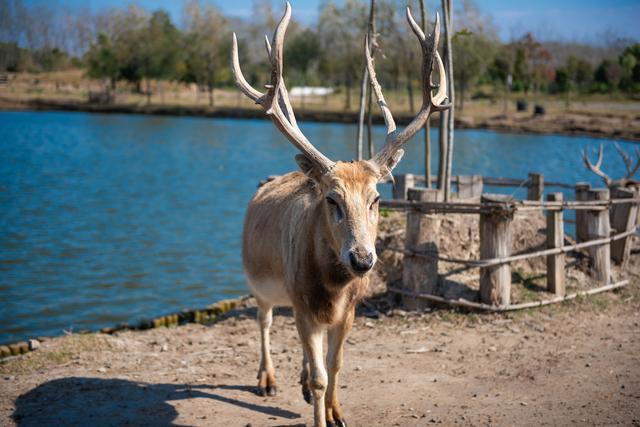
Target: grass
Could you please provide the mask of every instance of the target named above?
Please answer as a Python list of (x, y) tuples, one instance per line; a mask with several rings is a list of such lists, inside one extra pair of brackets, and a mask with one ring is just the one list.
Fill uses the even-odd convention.
[[(63, 100), (79, 102), (86, 102), (88, 91), (104, 91), (104, 86), (101, 81), (86, 79), (83, 70), (69, 70), (71, 71), (34, 74), (11, 74), (9, 85), (0, 88), (0, 96), (22, 99), (43, 98), (53, 100)], [(509, 113), (515, 113), (515, 99), (526, 99), (532, 108), (533, 104), (543, 104), (550, 115), (568, 111), (612, 114), (617, 115), (636, 115), (640, 109), (640, 102), (621, 97), (599, 94), (574, 96), (571, 106), (567, 108), (565, 95), (527, 94), (513, 93), (510, 98)], [(158, 81), (151, 84), (152, 89), (151, 104), (178, 107), (208, 107), (208, 93), (197, 90), (195, 86), (176, 82)], [(354, 87), (351, 92), (351, 105), (346, 107), (347, 94), (345, 88), (339, 88), (334, 94), (324, 97), (291, 98), (296, 111), (308, 110), (342, 112), (357, 112), (359, 89)], [(484, 118), (504, 113), (502, 97), (466, 100), (464, 110), (458, 109), (457, 115), (474, 118)], [(214, 95), (216, 107), (260, 108), (245, 97), (234, 87), (215, 89)], [(132, 93), (132, 85), (120, 82), (116, 92), (116, 103), (125, 105), (144, 106), (148, 103), (145, 95)], [(395, 114), (407, 114), (411, 112), (408, 95), (405, 90), (395, 90), (385, 89), (385, 96)], [(479, 88), (485, 93), (491, 93), (491, 87)], [(417, 99), (414, 104), (414, 110), (420, 107)]]

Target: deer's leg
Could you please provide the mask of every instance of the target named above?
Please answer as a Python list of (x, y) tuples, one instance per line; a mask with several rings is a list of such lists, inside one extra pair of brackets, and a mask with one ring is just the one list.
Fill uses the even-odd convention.
[(275, 378), (275, 372), (270, 353), (270, 344), (269, 331), (272, 324), (272, 306), (258, 300), (258, 322), (260, 327), (261, 339), (261, 359), (257, 377), (258, 379), (257, 394), (261, 396), (267, 395), (271, 396), (275, 396), (277, 392), (277, 388)]
[(302, 394), (304, 399), (308, 404), (312, 404), (312, 395), (309, 383), (309, 372), (310, 368), (309, 363), (309, 359), (306, 351), (303, 348), (303, 355), (302, 368), (300, 378), (300, 383), (302, 387)]
[(326, 427), (325, 408), (325, 393), (328, 380), (323, 358), (323, 339), (324, 327), (315, 323), (313, 320), (304, 318), (300, 315), (296, 315), (296, 323), (304, 351), (307, 356), (309, 364), (309, 369), (308, 384), (313, 396), (314, 414), (314, 427)]
[(343, 345), (352, 327), (355, 313), (355, 309), (349, 309), (342, 322), (331, 327), (328, 331), (328, 350), (327, 357), (328, 379), (328, 384), (325, 401), (326, 407), (327, 426), (346, 427), (346, 422), (339, 403), (337, 395), (337, 387), (338, 375), (343, 363)]

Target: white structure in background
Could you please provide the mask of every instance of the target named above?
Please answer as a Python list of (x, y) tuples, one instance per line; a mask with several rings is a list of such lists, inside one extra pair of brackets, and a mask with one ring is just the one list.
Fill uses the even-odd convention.
[(329, 95), (334, 93), (334, 89), (329, 87), (317, 87), (303, 86), (301, 87), (295, 86), (289, 91), (289, 95), (293, 97), (320, 96), (324, 96)]

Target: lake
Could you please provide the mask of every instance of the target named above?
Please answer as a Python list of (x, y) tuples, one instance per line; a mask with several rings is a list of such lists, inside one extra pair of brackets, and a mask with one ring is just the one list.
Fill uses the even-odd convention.
[[(277, 131), (269, 121), (45, 112), (0, 112), (0, 295), (3, 301), (0, 319), (0, 344), (29, 337), (98, 328), (207, 305), (219, 299), (248, 293), (241, 265), (241, 233), (244, 209), (262, 178), (296, 169), (294, 148)], [(610, 141), (581, 137), (504, 134), (489, 131), (459, 130), (455, 136), (454, 174), (478, 174), (495, 177), (525, 178), (530, 171), (543, 172), (547, 180), (568, 182), (587, 181), (601, 186), (596, 176), (585, 170), (580, 159), (581, 150), (605, 143), (604, 170), (616, 177), (624, 174), (624, 166)], [(356, 125), (301, 123), (302, 130), (317, 147), (332, 159), (353, 158)], [(409, 143), (398, 172), (424, 173), (422, 136)], [(378, 147), (383, 142), (385, 127), (377, 126), (374, 130)], [(512, 194), (515, 189), (503, 188), (496, 191)], [(437, 130), (431, 135), (437, 147)], [(631, 154), (632, 145), (621, 143)], [(524, 189), (514, 193), (523, 198)]]

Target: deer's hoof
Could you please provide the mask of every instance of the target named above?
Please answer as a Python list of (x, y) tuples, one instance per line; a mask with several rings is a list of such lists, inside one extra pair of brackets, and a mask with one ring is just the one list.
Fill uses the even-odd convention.
[(277, 392), (277, 386), (275, 385), (270, 385), (272, 386), (267, 386), (266, 391), (267, 395), (270, 396), (276, 396)]
[(304, 400), (309, 404), (312, 404), (312, 395), (310, 390), (309, 389), (305, 389), (303, 388), (302, 392)]
[(266, 388), (262, 387), (256, 387), (255, 391), (257, 395), (262, 397), (266, 396), (267, 393)]
[(327, 421), (327, 427), (347, 427), (347, 424), (345, 420), (341, 419), (337, 419), (332, 421)]

